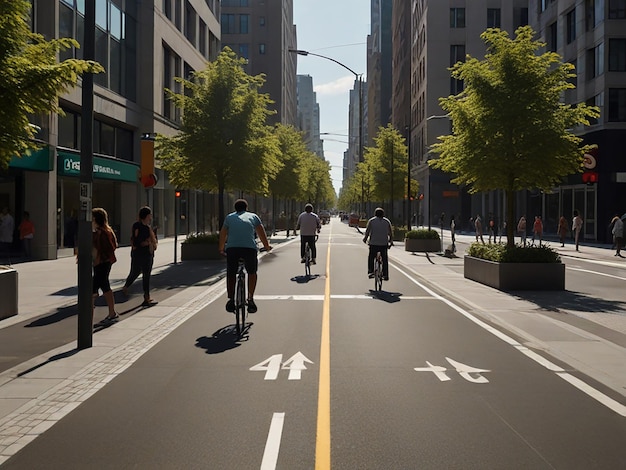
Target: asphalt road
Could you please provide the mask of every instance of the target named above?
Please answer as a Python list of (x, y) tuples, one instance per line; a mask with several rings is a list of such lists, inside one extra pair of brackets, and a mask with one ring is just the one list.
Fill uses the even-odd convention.
[[(3, 468), (32, 469), (114, 468), (307, 469), (318, 468), (351, 469), (541, 469), (626, 468), (626, 420), (567, 382), (576, 379), (576, 372), (555, 373), (513, 345), (514, 341), (414, 279), (402, 265), (393, 264), (383, 294), (372, 293), (373, 281), (366, 278), (366, 248), (353, 230), (335, 221), (321, 232), (313, 279), (304, 278), (297, 242), (284, 245), (262, 259), (256, 298), (259, 313), (249, 316), (248, 336), (238, 341), (232, 334), (234, 317), (224, 311), (225, 297), (221, 296), (170, 334), (103, 389), (6, 462)], [(592, 289), (614, 291), (619, 275), (602, 266), (612, 277)], [(591, 275), (581, 270), (571, 289), (577, 292)], [(611, 302), (623, 302), (621, 294), (612, 294)]]

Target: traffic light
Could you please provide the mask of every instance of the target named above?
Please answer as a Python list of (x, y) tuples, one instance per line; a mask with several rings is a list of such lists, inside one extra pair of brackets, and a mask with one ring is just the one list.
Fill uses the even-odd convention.
[(175, 196), (176, 198), (180, 198), (181, 196), (181, 192), (180, 190), (176, 190), (175, 192)]
[(142, 184), (145, 188), (149, 188), (154, 187), (157, 183), (157, 177), (155, 173), (154, 158), (154, 136), (148, 133), (141, 136), (141, 157), (140, 180)]

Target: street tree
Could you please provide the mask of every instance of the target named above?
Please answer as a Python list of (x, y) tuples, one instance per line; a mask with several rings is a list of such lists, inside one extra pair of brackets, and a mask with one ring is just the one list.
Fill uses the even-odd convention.
[(572, 133), (576, 126), (589, 125), (588, 119), (598, 117), (599, 111), (582, 103), (572, 105), (562, 102), (563, 92), (573, 87), (574, 65), (562, 62), (559, 54), (552, 52), (540, 52), (546, 44), (533, 39), (535, 32), (528, 26), (517, 28), (515, 39), (511, 39), (507, 32), (490, 28), (480, 36), (488, 48), (484, 61), (469, 57), (451, 67), (451, 77), (464, 82), (464, 90), (457, 95), (441, 98), (440, 103), (452, 121), (452, 134), (439, 137), (440, 142), (433, 145), (432, 149), (439, 157), (429, 161), (429, 165), (454, 175), (452, 182), (467, 186), (470, 193), (498, 190), (504, 191), (506, 198), (507, 245), (514, 246), (515, 209), (516, 191), (531, 189), (550, 190), (566, 176), (580, 171), (585, 147), (581, 147), (581, 139)]
[(33, 140), (37, 131), (30, 124), (30, 116), (62, 112), (58, 105), (58, 97), (76, 85), (79, 77), (85, 73), (98, 73), (104, 70), (97, 62), (74, 59), (68, 59), (58, 63), (57, 58), (58, 52), (80, 46), (76, 40), (69, 38), (54, 39), (47, 42), (42, 35), (31, 32), (29, 19), (31, 4), (28, 0), (0, 0), (0, 104), (0, 168), (6, 168), (13, 157), (19, 157), (39, 147)]
[(368, 161), (373, 177), (373, 187), (372, 192), (376, 200), (385, 201), (390, 201), (390, 212), (389, 217), (393, 220), (394, 215), (393, 202), (402, 199), (406, 193), (407, 179), (408, 152), (404, 136), (389, 123), (386, 127), (381, 127), (374, 141), (375, 146), (366, 148), (364, 159)]
[(265, 75), (250, 76), (243, 70), (247, 60), (238, 57), (227, 46), (213, 62), (208, 63), (205, 69), (193, 73), (189, 79), (175, 78), (184, 88), (180, 93), (166, 89), (167, 96), (182, 113), (180, 131), (174, 136), (158, 135), (156, 148), (163, 169), (169, 172), (170, 182), (179, 187), (212, 191), (218, 191), (219, 219), (220, 227), (225, 217), (224, 200), (224, 191), (239, 190), (266, 195), (269, 190), (269, 183), (281, 167), (279, 159), (280, 151), (277, 139), (267, 122), (267, 117), (275, 112), (269, 109), (271, 102), (269, 95), (258, 92), (265, 82)]
[(332, 183), (330, 169), (331, 171), (330, 163), (312, 152), (307, 152), (304, 156), (304, 171), (306, 176), (305, 185), (303, 189), (302, 198), (304, 201), (313, 203), (315, 207), (319, 207), (325, 206), (328, 208), (333, 206), (336, 198)]

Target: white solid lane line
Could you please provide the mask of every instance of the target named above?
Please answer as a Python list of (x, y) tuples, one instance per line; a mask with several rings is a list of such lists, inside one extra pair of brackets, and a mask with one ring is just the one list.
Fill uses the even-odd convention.
[(273, 415), (270, 427), (263, 457), (260, 469), (263, 470), (274, 470), (276, 467), (279, 451), (283, 427), (285, 414), (284, 412), (275, 412)]

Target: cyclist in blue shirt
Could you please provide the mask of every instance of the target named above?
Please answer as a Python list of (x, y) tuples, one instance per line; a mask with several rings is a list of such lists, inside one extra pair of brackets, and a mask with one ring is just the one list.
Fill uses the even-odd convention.
[(258, 249), (256, 239), (257, 234), (267, 251), (272, 249), (261, 221), (257, 214), (247, 211), (248, 205), (246, 199), (239, 199), (234, 203), (235, 212), (229, 214), (225, 219), (219, 235), (219, 251), (227, 256), (227, 285), (228, 301), (225, 308), (229, 312), (235, 312), (235, 307), (233, 299), (239, 259), (243, 259), (245, 263), (245, 268), (248, 275), (248, 294), (247, 305), (248, 313), (254, 313), (258, 310), (253, 298), (257, 280), (258, 261), (257, 257)]

